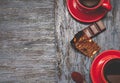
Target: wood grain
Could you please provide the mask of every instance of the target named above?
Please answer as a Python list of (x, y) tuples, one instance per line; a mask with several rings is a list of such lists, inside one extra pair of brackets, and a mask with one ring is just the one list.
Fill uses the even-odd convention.
[[(76, 71), (81, 73), (85, 78), (86, 83), (92, 83), (90, 77), (90, 72), (91, 63), (93, 60), (97, 55), (97, 54), (92, 58), (90, 58), (86, 57), (72, 48), (70, 42), (74, 35), (79, 31), (83, 29), (90, 24), (84, 24), (77, 21), (70, 15), (67, 9), (66, 2), (66, 0), (0, 0), (0, 83), (74, 83), (72, 79), (71, 78), (71, 72)], [(112, 5), (113, 7), (112, 11), (108, 13), (106, 17), (103, 20), (106, 26), (107, 30), (94, 38), (94, 41), (97, 42), (102, 49), (101, 50), (98, 54), (103, 51), (106, 50), (111, 49), (115, 49), (120, 50), (120, 23), (119, 25), (120, 19), (120, 5), (119, 7), (120, 1), (118, 0), (111, 0)]]
[[(55, 4), (55, 19), (56, 33), (56, 37), (57, 55), (57, 69), (58, 69), (57, 73), (58, 83), (74, 83), (71, 78), (71, 72), (76, 71), (81, 73), (85, 78), (86, 83), (92, 83), (90, 77), (90, 71), (91, 63), (97, 54), (92, 58), (90, 58), (86, 57), (72, 48), (70, 42), (73, 37), (76, 33), (84, 28), (90, 24), (84, 24), (77, 21), (73, 18), (72, 17), (69, 13), (67, 9), (66, 2), (66, 0), (56, 0)], [(98, 54), (103, 51), (107, 50), (112, 49), (120, 50), (120, 23), (119, 25), (120, 19), (120, 1), (118, 0), (111, 0), (112, 5), (113, 7), (112, 12), (111, 10), (103, 20), (104, 24), (105, 23), (107, 30), (101, 34), (95, 37), (94, 39), (95, 43), (96, 41), (102, 49), (101, 50)]]
[(54, 30), (54, 0), (0, 0), (0, 83), (54, 83), (56, 82), (55, 77), (55, 46), (54, 41), (55, 43)]

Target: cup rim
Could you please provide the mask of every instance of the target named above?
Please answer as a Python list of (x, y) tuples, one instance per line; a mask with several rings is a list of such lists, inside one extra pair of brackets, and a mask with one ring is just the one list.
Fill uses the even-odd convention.
[(89, 7), (85, 6), (78, 1), (80, 0), (76, 0), (76, 4), (77, 3), (79, 7), (81, 7), (85, 9), (92, 10), (96, 9), (100, 7), (104, 1), (105, 0), (100, 0), (100, 1), (97, 5), (93, 7)]

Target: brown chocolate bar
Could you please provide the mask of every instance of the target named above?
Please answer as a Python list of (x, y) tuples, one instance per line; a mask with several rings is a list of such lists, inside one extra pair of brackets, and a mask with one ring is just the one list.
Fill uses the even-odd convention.
[(106, 29), (106, 28), (102, 21), (97, 21), (99, 22), (96, 22), (93, 24), (89, 26), (83, 30), (86, 34), (87, 36), (91, 38), (97, 35)]
[[(100, 47), (96, 44), (98, 43), (96, 43), (83, 32), (81, 31), (78, 33), (77, 33), (71, 42), (72, 46), (85, 55), (89, 57), (91, 57), (95, 54), (100, 50)], [(79, 35), (78, 36), (78, 34), (79, 34)]]
[(72, 46), (79, 51), (85, 55), (91, 57), (95, 54), (100, 50), (100, 48), (97, 43), (94, 42), (91, 38), (95, 36), (100, 33), (106, 29), (103, 23), (101, 22), (103, 21), (99, 21), (89, 26), (81, 31), (80, 31), (76, 34), (75, 35), (71, 42)]

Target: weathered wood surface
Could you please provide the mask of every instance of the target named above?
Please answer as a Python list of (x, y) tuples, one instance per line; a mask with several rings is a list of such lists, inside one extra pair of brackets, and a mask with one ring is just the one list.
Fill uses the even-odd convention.
[[(58, 83), (74, 83), (71, 78), (71, 72), (75, 71), (79, 72), (85, 77), (86, 83), (92, 83), (90, 77), (89, 73), (92, 60), (98, 55), (96, 54), (93, 58), (89, 58), (84, 56), (80, 53), (76, 51), (71, 47), (70, 42), (70, 41), (76, 33), (89, 25), (85, 25), (85, 24), (79, 22), (72, 18), (67, 9), (66, 4), (66, 0), (56, 0), (55, 3), (55, 19), (56, 31), (56, 35), (57, 57), (57, 73)], [(111, 49), (115, 49), (120, 50), (120, 4), (120, 0), (111, 0), (112, 5), (113, 7), (112, 11), (107, 14), (107, 15), (103, 20), (104, 24), (105, 23), (107, 30), (101, 34), (94, 38), (94, 41), (98, 43), (100, 45), (101, 49), (99, 53), (105, 50)]]
[[(77, 21), (73, 18), (72, 18), (67, 9), (66, 4), (66, 0), (0, 0), (0, 83), (74, 83), (72, 79), (71, 78), (71, 72), (76, 71), (80, 72), (85, 77), (86, 83), (91, 83), (91, 78), (90, 80), (89, 72), (92, 60), (98, 55), (96, 54), (92, 59), (84, 56), (80, 53), (76, 51), (72, 48), (70, 44), (70, 40), (73, 38), (74, 34), (86, 27), (87, 25), (84, 24)], [(103, 51), (106, 50), (111, 49), (115, 49), (120, 50), (120, 23), (119, 25), (120, 19), (120, 0), (111, 0), (113, 8), (112, 11), (107, 14), (107, 15), (103, 20), (107, 28), (107, 30), (93, 39), (100, 45), (102, 49), (101, 50), (98, 54)], [(58, 62), (55, 64), (56, 60)], [(54, 6), (55, 3), (55, 8)], [(54, 14), (55, 11), (55, 16)], [(55, 30), (55, 35), (54, 33)]]
[(54, 30), (54, 0), (0, 0), (0, 83), (54, 83), (56, 82), (55, 75), (55, 50), (55, 46), (54, 41), (55, 43)]

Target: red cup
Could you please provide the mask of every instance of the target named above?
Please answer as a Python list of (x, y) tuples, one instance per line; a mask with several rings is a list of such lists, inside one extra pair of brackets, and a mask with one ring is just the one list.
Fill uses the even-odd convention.
[(106, 51), (100, 54), (96, 57), (92, 63), (91, 70), (90, 71), (90, 75), (93, 83), (108, 83), (108, 82), (105, 77), (104, 71), (105, 67), (107, 64), (109, 62), (115, 59), (119, 59), (120, 61), (120, 51), (116, 50), (109, 50), (107, 51)]
[(105, 16), (107, 12), (111, 10), (112, 6), (111, 8), (110, 0), (100, 0), (97, 5), (93, 6), (94, 7), (89, 7), (82, 4), (83, 3), (79, 1), (81, 0), (67, 0), (67, 6), (70, 13), (75, 19), (81, 22), (89, 23), (94, 22), (95, 22), (101, 19)]

